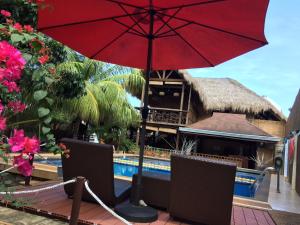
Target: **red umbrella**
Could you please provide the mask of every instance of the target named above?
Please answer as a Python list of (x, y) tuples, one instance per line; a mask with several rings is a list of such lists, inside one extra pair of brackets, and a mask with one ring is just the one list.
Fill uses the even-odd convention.
[(264, 22), (269, 0), (153, 0), (46, 0), (39, 6), (38, 25), (39, 30), (88, 57), (106, 62), (143, 69), (147, 71), (144, 102), (142, 113), (141, 147), (139, 160), (138, 185), (135, 201), (136, 205), (118, 208), (119, 213), (135, 221), (149, 221), (158, 217), (150, 210), (146, 220), (144, 213), (136, 213), (140, 196), (145, 129), (148, 112), (148, 91), (149, 79), (152, 70), (173, 70), (185, 68), (211, 67), (267, 44), (264, 34)]
[[(154, 14), (153, 23), (153, 47), (152, 70), (171, 70), (214, 66), (242, 54), (267, 44), (264, 34), (264, 21), (269, 0), (163, 0), (153, 0), (152, 10)], [(39, 30), (90, 58), (126, 66), (147, 69), (148, 40), (149, 36), (150, 16), (151, 8), (148, 0), (45, 0), (43, 5), (46, 9), (40, 10), (38, 24)]]

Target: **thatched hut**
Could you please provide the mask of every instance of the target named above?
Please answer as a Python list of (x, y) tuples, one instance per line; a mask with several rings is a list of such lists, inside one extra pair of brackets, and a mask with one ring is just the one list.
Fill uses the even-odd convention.
[(299, 95), (297, 95), (292, 108), (291, 108), (289, 117), (288, 118), (286, 126), (286, 135), (288, 136), (289, 133), (295, 131), (300, 130), (300, 88), (298, 94)]
[[(237, 81), (229, 78), (194, 78), (185, 71), (181, 70), (179, 71), (158, 71), (150, 78), (149, 99), (150, 110), (147, 128), (149, 132), (148, 137), (148, 144), (156, 147), (175, 148), (174, 140), (177, 139), (177, 149), (179, 145), (179, 130), (190, 125), (209, 118), (213, 116), (213, 113), (220, 113), (243, 114), (248, 123), (273, 137), (284, 137), (286, 119), (280, 110), (264, 97), (258, 95)], [(273, 146), (272, 154), (268, 154), (268, 158), (274, 157), (275, 147)], [(262, 146), (261, 141), (259, 141), (255, 144)]]

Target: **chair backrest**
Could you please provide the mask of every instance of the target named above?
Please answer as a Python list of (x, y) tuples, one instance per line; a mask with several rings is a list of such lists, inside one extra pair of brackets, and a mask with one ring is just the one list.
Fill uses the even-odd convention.
[[(79, 176), (83, 176), (89, 181), (89, 185), (93, 192), (103, 200), (107, 204), (112, 206), (115, 204), (114, 183), (113, 160), (113, 145), (98, 144), (72, 139), (65, 138), (61, 139), (61, 143), (65, 144), (70, 151), (69, 158), (62, 156), (63, 180), (66, 181), (75, 177)], [(69, 185), (65, 185), (65, 191), (69, 196), (73, 196), (74, 183)], [(82, 199), (86, 201), (95, 201), (85, 189), (83, 193)]]
[(169, 207), (170, 215), (179, 218), (198, 223), (212, 225), (229, 225), (231, 220), (231, 215), (236, 169), (236, 165), (228, 162), (222, 162), (214, 160), (196, 157), (176, 155), (171, 155), (171, 182), (170, 203)]

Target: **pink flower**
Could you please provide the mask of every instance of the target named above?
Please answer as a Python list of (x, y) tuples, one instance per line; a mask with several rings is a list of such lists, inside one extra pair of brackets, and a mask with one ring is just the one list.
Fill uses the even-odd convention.
[(1, 116), (0, 117), (0, 131), (4, 131), (6, 128), (6, 118)]
[(38, 152), (40, 149), (40, 141), (35, 137), (31, 138), (25, 137), (24, 148), (23, 153), (33, 153), (33, 154)]
[(12, 101), (10, 102), (9, 102), (7, 106), (13, 110), (14, 112), (15, 113), (22, 112), (26, 109), (26, 105), (24, 104), (20, 101)]
[(24, 25), (24, 29), (28, 32), (31, 33), (33, 32), (33, 28), (29, 25)]
[(5, 66), (4, 68), (0, 68), (0, 78), (1, 76), (0, 82), (4, 78), (5, 78), (11, 81), (20, 79), (21, 75), (21, 71), (22, 71), (26, 63), (26, 62), (22, 56), (21, 52), (5, 41), (1, 41), (0, 44), (0, 64), (4, 64)]
[(18, 130), (14, 129), (14, 136), (8, 139), (10, 140), (8, 142), (10, 146), (12, 152), (16, 152), (21, 151), (24, 147), (25, 143), (24, 130)]
[(41, 64), (45, 64), (49, 59), (49, 56), (47, 55), (46, 55), (39, 57), (38, 60)]
[(6, 80), (2, 82), (2, 85), (6, 87), (7, 87), (9, 93), (14, 92), (12, 91), (19, 92), (20, 92), (20, 89), (15, 82), (11, 82)]
[(5, 17), (10, 17), (11, 15), (11, 13), (10, 12), (5, 10), (1, 10), (0, 13)]
[(20, 156), (14, 156), (13, 165), (16, 165), (17, 167), (17, 169), (22, 175), (27, 176), (31, 176), (33, 167), (32, 164), (31, 166), (28, 159), (25, 159), (21, 156), (23, 155), (18, 155)]
[(13, 29), (14, 28), (20, 32), (24, 31), (23, 30), (22, 25), (18, 23), (16, 23), (13, 25)]

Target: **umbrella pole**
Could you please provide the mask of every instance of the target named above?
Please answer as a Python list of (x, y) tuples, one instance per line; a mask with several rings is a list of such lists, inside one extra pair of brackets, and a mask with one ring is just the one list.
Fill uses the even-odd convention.
[(154, 39), (153, 30), (155, 10), (152, 7), (152, 1), (150, 0), (150, 6), (149, 13), (150, 19), (148, 39), (148, 43), (147, 64), (145, 81), (144, 94), (144, 102), (143, 107), (141, 111), (142, 119), (142, 125), (140, 135), (140, 144), (139, 161), (137, 181), (136, 192), (135, 191), (132, 204), (128, 203), (123, 204), (115, 206), (115, 212), (126, 219), (133, 222), (151, 222), (156, 221), (158, 217), (157, 210), (147, 206), (140, 206), (139, 202), (141, 198), (142, 186), (142, 173), (144, 152), (146, 131), (146, 127), (148, 114), (149, 110), (148, 105), (148, 99), (149, 79), (152, 73), (152, 61), (153, 39)]
[[(152, 68), (151, 70), (152, 64), (152, 47), (153, 39), (152, 35), (153, 31), (153, 21), (152, 23), (152, 31), (150, 28), (150, 34), (148, 38), (148, 48), (147, 65), (147, 69), (145, 78), (144, 95), (144, 100), (143, 107), (141, 111), (142, 121), (141, 126), (142, 124), (140, 135), (140, 146), (139, 159), (138, 170), (137, 183), (137, 187), (136, 192), (134, 198), (134, 204), (138, 205), (141, 198), (141, 193), (142, 185), (141, 183), (142, 179), (142, 175), (143, 161), (145, 144), (146, 128), (148, 115), (149, 111), (148, 104), (148, 95), (149, 83), (149, 79), (152, 73)], [(151, 26), (151, 22), (150, 20), (150, 24)]]

